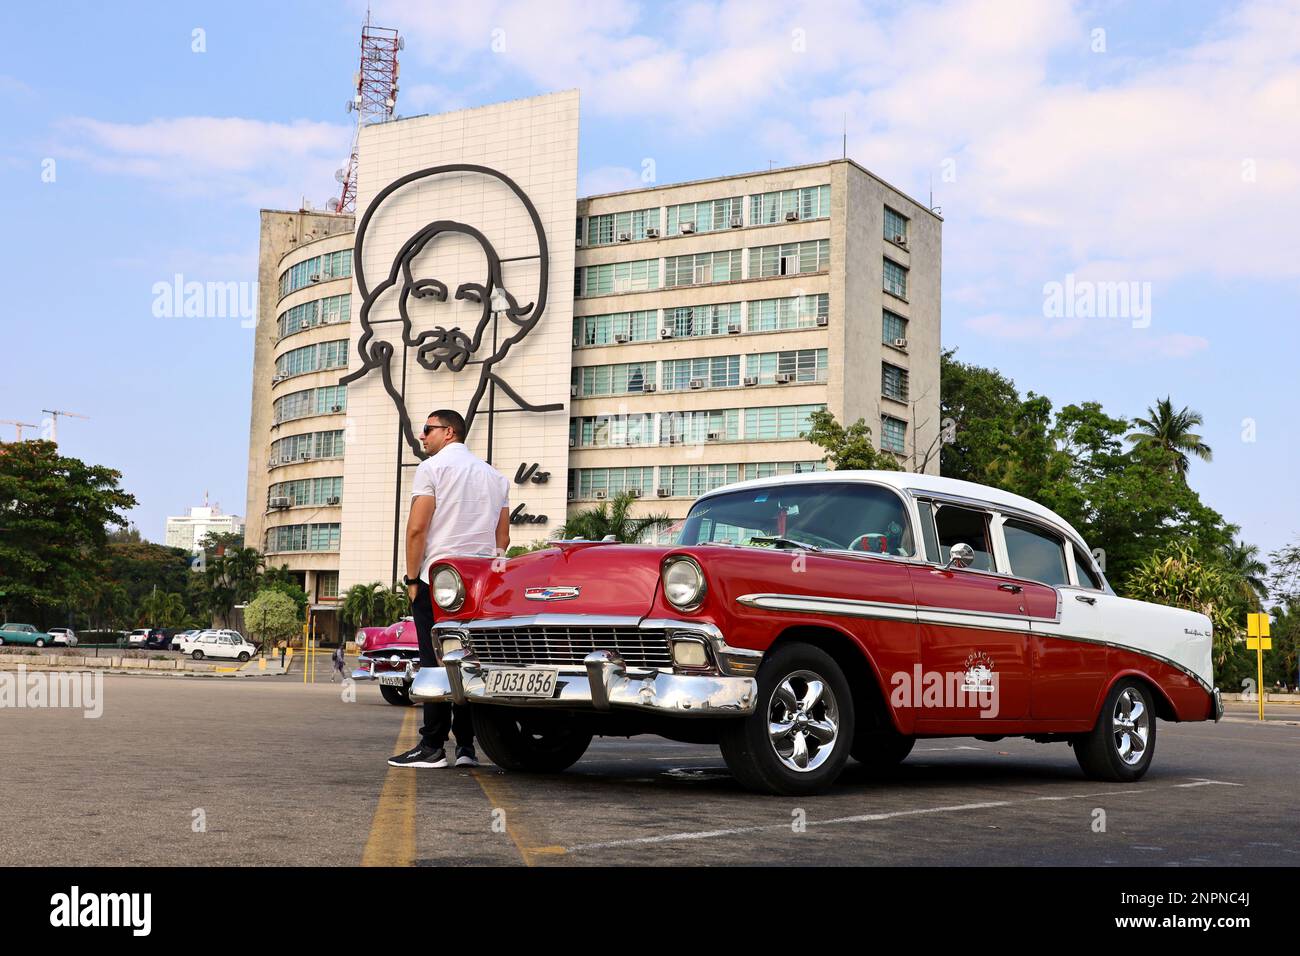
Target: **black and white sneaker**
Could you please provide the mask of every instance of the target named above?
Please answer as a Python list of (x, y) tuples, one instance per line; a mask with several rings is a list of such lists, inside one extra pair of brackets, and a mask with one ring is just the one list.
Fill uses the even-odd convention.
[(473, 747), (456, 747), (455, 767), (478, 767), (479, 763), (476, 757), (475, 751)]
[(449, 767), (447, 756), (443, 747), (434, 748), (421, 744), (416, 747), (404, 753), (391, 757), (388, 761), (389, 766), (425, 769), (436, 769)]

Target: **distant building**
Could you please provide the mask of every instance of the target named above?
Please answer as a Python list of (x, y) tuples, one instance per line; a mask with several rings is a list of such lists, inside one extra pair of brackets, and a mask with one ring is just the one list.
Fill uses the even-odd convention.
[(221, 514), (219, 506), (206, 506), (200, 507), (191, 507), (187, 516), (170, 516), (166, 519), (165, 542), (166, 546), (181, 548), (191, 552), (200, 551), (200, 543), (208, 533), (234, 533), (243, 534), (245, 525), (241, 516)]

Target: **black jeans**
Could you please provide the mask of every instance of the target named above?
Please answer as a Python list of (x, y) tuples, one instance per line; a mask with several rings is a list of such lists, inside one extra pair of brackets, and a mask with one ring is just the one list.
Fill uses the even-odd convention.
[[(458, 747), (472, 747), (474, 734), (470, 705), (450, 705), (446, 703), (425, 703), (424, 708), (424, 723), (420, 730), (422, 741), (425, 745), (436, 749), (444, 745), (450, 733), (454, 734)], [(421, 667), (437, 666), (433, 643), (432, 630), (434, 622), (433, 608), (429, 585), (419, 580), (415, 599), (410, 607), (417, 633)]]

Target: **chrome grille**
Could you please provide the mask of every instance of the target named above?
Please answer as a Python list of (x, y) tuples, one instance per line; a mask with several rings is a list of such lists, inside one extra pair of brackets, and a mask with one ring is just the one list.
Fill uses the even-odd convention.
[(671, 652), (666, 631), (621, 626), (531, 625), (499, 628), (475, 628), (467, 632), (469, 649), (485, 664), (522, 665), (582, 666), (585, 655), (597, 650), (612, 651), (622, 658), (629, 667), (671, 667)]

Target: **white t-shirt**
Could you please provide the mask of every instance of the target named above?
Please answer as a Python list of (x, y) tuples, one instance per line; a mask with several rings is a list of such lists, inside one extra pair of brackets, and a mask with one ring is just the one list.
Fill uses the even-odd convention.
[(477, 457), (461, 442), (450, 442), (436, 454), (421, 462), (415, 473), (412, 496), (435, 496), (435, 512), (427, 530), (419, 577), (429, 583), (428, 571), (437, 556), (452, 554), (495, 555), (496, 531), (501, 511), (508, 503), (509, 481), (504, 475)]

